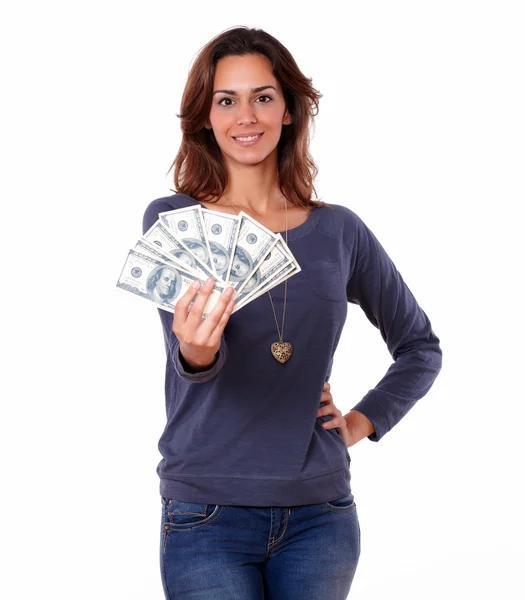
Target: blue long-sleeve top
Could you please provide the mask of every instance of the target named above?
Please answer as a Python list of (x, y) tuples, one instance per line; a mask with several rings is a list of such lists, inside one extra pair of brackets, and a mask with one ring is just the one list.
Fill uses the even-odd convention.
[[(217, 359), (208, 370), (190, 373), (179, 352), (179, 341), (172, 330), (173, 313), (159, 309), (166, 351), (165, 396), (167, 423), (157, 446), (163, 458), (157, 466), (161, 495), (190, 502), (256, 506), (292, 506), (330, 501), (350, 492), (350, 455), (338, 428), (325, 430), (321, 424), (332, 416), (317, 417), (324, 382), (329, 379), (334, 356), (347, 315), (348, 302), (359, 305), (373, 325), (378, 328), (394, 361), (384, 376), (353, 408), (370, 419), (375, 429), (368, 439), (378, 442), (428, 392), (441, 368), (442, 352), (430, 322), (377, 238), (358, 215), (345, 206), (333, 204), (313, 208), (304, 223), (288, 231), (288, 246), (303, 270), (289, 278), (284, 337), (293, 347), (293, 355), (284, 365), (276, 361), (269, 348), (279, 338), (268, 294), (264, 294), (231, 315), (223, 333)], [(195, 199), (180, 193), (151, 201), (144, 214), (142, 231), (147, 232), (161, 212), (199, 204)], [(279, 322), (283, 311), (284, 282), (270, 291)]]

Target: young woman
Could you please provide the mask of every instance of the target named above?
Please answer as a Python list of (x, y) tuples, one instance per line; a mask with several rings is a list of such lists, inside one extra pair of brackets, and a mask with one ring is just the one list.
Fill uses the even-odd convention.
[[(184, 92), (180, 114), (183, 140), (174, 164), (175, 195), (154, 200), (145, 211), (143, 227), (146, 232), (164, 211), (196, 205), (234, 215), (242, 210), (272, 231), (281, 233), (302, 270), (233, 313), (232, 287), (226, 290), (204, 322), (201, 318), (214, 280), (180, 298), (173, 315), (160, 309), (167, 357), (165, 382), (167, 423), (158, 445), (163, 458), (158, 466), (162, 504), (160, 558), (165, 598), (192, 600), (344, 600), (348, 595), (360, 554), (360, 528), (350, 482), (348, 448), (366, 437), (377, 442), (428, 392), (441, 368), (441, 348), (428, 319), (376, 237), (355, 213), (344, 206), (312, 199), (316, 169), (308, 150), (310, 125), (321, 97), (297, 66), (288, 49), (263, 30), (239, 27), (225, 31), (208, 43), (194, 60)], [(334, 404), (328, 381), (349, 302), (360, 306), (372, 324), (380, 330), (394, 361), (382, 380), (344, 417)]]

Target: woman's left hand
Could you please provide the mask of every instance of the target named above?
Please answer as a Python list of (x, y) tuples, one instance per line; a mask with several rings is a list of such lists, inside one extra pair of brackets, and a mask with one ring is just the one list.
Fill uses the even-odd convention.
[(317, 414), (317, 417), (328, 415), (333, 415), (332, 419), (323, 423), (323, 428), (328, 429), (338, 427), (345, 442), (348, 448), (352, 444), (351, 435), (348, 429), (346, 420), (339, 409), (335, 405), (330, 390), (330, 384), (325, 381), (320, 402), (326, 402), (325, 406), (320, 407)]

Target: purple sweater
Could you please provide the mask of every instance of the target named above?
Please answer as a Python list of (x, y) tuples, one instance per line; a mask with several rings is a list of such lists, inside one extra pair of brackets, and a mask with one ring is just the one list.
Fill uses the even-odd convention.
[[(324, 384), (329, 378), (335, 353), (346, 318), (348, 302), (359, 305), (371, 323), (379, 330), (394, 361), (380, 382), (353, 407), (371, 420), (376, 431), (368, 439), (378, 441), (429, 391), (442, 366), (442, 352), (429, 320), (374, 234), (352, 210), (332, 203), (327, 207), (314, 208), (304, 223), (288, 231), (288, 246), (303, 270), (289, 279), (284, 338), (293, 345), (293, 355), (286, 364), (277, 363), (269, 349), (278, 338), (273, 311), (266, 293), (231, 315), (223, 334), (217, 361), (207, 370), (196, 373), (188, 371), (181, 359), (178, 339), (172, 331), (173, 314), (159, 308), (166, 350), (165, 399), (167, 422), (158, 444), (162, 459), (157, 467), (161, 495), (190, 502), (258, 506), (292, 506), (330, 501), (350, 492), (350, 455), (338, 428), (326, 430), (321, 425), (332, 416), (316, 417)], [(143, 231), (147, 231), (162, 212), (199, 203), (190, 197), (180, 193), (151, 201), (144, 214)], [(284, 282), (271, 291), (279, 325), (282, 318)]]

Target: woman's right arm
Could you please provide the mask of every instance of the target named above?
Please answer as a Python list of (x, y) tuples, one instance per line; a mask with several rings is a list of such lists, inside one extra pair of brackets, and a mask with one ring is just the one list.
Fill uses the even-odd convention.
[[(233, 289), (224, 291), (214, 308), (203, 323), (202, 313), (212, 289), (204, 284), (201, 289), (189, 313), (188, 307), (198, 290), (190, 288), (185, 295), (180, 298), (173, 315), (163, 309), (158, 309), (164, 332), (166, 350), (175, 370), (184, 381), (197, 383), (209, 381), (220, 371), (229, 353), (223, 332), (234, 305), (230, 300)], [(162, 198), (150, 203), (144, 214), (142, 228), (145, 234), (158, 219), (159, 213), (177, 208)]]

